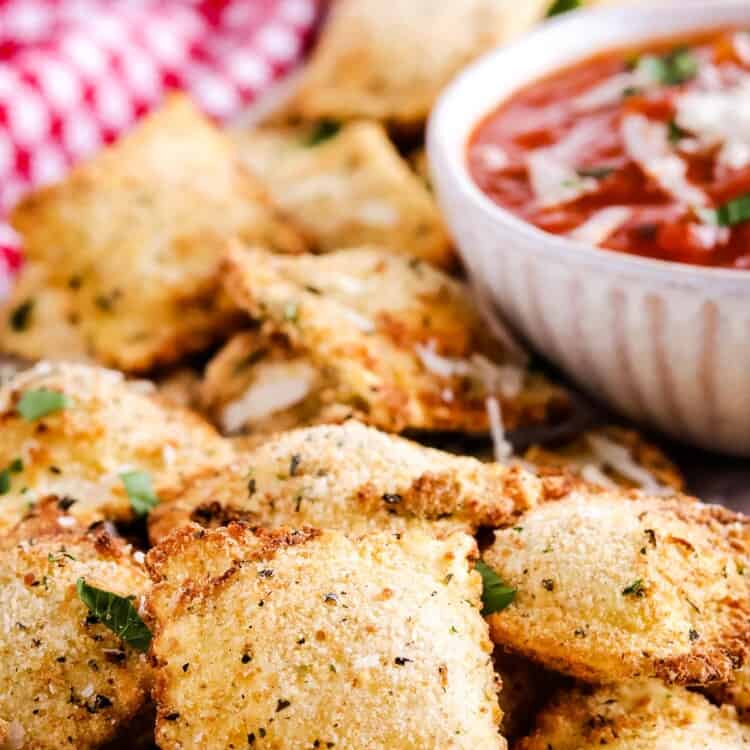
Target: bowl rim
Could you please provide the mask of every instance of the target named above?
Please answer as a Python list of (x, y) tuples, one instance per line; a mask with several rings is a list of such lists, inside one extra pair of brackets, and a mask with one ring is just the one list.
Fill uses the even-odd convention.
[[(495, 223), (499, 222), (525, 239), (524, 248), (559, 264), (577, 262), (602, 270), (617, 271), (627, 275), (646, 276), (676, 286), (702, 286), (708, 281), (721, 285), (723, 291), (733, 295), (750, 293), (750, 270), (721, 267), (708, 267), (635, 255), (606, 249), (547, 232), (520, 218), (495, 202), (481, 190), (470, 175), (466, 156), (468, 140), (480, 122), (504, 101), (526, 85), (529, 81), (519, 81), (498, 97), (487, 97), (487, 106), (479, 116), (473, 116), (466, 135), (462, 133), (460, 149), (449, 148), (445, 137), (446, 123), (455, 101), (463, 91), (488, 70), (508, 68), (514, 57), (522, 55), (528, 46), (539, 43), (547, 37), (564, 33), (580, 33), (580, 26), (596, 21), (622, 22), (636, 13), (650, 17), (675, 18), (675, 2), (660, 0), (658, 5), (624, 6), (582, 9), (550, 19), (512, 43), (491, 50), (460, 72), (441, 94), (432, 111), (428, 122), (426, 140), (430, 166), (439, 195), (442, 170), (446, 168), (459, 191)], [(707, 10), (704, 2), (679, 2), (679, 18), (684, 21), (686, 14), (696, 19), (695, 31), (727, 28), (727, 23), (704, 24), (702, 16)], [(727, 12), (745, 10), (750, 22), (750, 4), (742, 0), (723, 0), (711, 4), (711, 10)], [(604, 43), (597, 45), (596, 31), (590, 35), (591, 51), (571, 59), (570, 64), (618, 45)], [(642, 35), (643, 44), (669, 38), (669, 31)], [(541, 74), (529, 80), (539, 80)]]

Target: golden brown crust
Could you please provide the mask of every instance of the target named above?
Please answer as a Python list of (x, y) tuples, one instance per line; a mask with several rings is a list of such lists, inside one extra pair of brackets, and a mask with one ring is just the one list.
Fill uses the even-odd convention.
[(351, 421), (343, 425), (322, 426), (283, 433), (227, 467), (211, 469), (195, 476), (149, 515), (149, 531), (152, 541), (159, 542), (175, 528), (193, 521), (210, 528), (241, 519), (255, 525), (332, 528), (354, 534), (369, 530), (401, 531), (417, 525), (443, 533), (458, 528), (473, 532), (481, 526), (511, 525), (520, 514), (544, 497), (544, 484), (523, 470), (436, 451)]
[(391, 122), (400, 126), (417, 127), (423, 122), (443, 86), (466, 64), (487, 50), (525, 31), (543, 16), (550, 3), (546, 0), (527, 0), (522, 3), (493, 0), (392, 0), (386, 4), (379, 0), (348, 0), (336, 3), (302, 79), (301, 85), (289, 109), (308, 120), (328, 118), (339, 120), (363, 117)]
[[(128, 520), (134, 516), (121, 474), (132, 471), (147, 472), (157, 496), (175, 491), (185, 478), (204, 467), (230, 462), (234, 454), (232, 448), (206, 423), (190, 412), (167, 408), (153, 396), (153, 386), (147, 383), (127, 382), (120, 373), (82, 365), (42, 363), (18, 375), (0, 390), (0, 469), (20, 461), (19, 470), (10, 473), (10, 488), (0, 498), (0, 532), (14, 526), (38, 501), (53, 495), (71, 523), (75, 518), (84, 526), (101, 519)], [(18, 400), (27, 392), (49, 390), (63, 395), (68, 400), (66, 408), (32, 421), (26, 421), (17, 411)]]
[[(392, 433), (409, 428), (480, 433), (489, 431), (487, 400), (490, 395), (499, 400), (506, 428), (547, 420), (570, 407), (564, 391), (514, 365), (499, 343), (490, 337), (464, 285), (426, 264), (371, 248), (352, 249), (320, 256), (277, 256), (260, 249), (246, 250), (234, 246), (227, 255), (225, 285), (232, 298), (252, 316), (264, 321), (261, 334), (274, 342), (281, 338), (297, 370), (305, 363), (313, 381), (300, 389), (299, 405), (306, 416), (310, 402), (320, 410), (312, 421), (333, 423), (352, 416)], [(241, 400), (254, 398), (255, 367), (249, 366), (241, 374), (251, 386)], [(273, 345), (274, 356), (283, 357), (283, 347)], [(239, 356), (240, 345), (231, 349), (232, 358)], [(260, 342), (249, 341), (255, 352)]]
[(324, 252), (371, 244), (399, 253), (405, 253), (448, 269), (456, 263), (450, 240), (434, 199), (421, 179), (415, 174), (390, 141), (384, 129), (377, 123), (362, 121), (342, 126), (340, 131), (323, 142), (313, 144), (316, 128), (264, 128), (238, 133), (235, 140), (245, 165), (266, 185), (274, 202), (293, 219), (309, 239), (312, 246)]
[[(138, 373), (174, 361), (186, 353), (202, 349), (237, 317), (227, 299), (217, 292), (220, 255), (228, 238), (235, 235), (285, 251), (301, 251), (305, 243), (271, 210), (264, 192), (238, 164), (230, 139), (211, 125), (183, 96), (170, 98), (161, 110), (145, 119), (132, 133), (72, 172), (64, 181), (31, 194), (13, 211), (12, 224), (21, 233), (30, 265), (22, 276), (40, 268), (44, 276), (40, 290), (39, 312), (51, 305), (65, 309), (76, 347), (102, 363)], [(47, 357), (46, 342), (56, 335), (46, 327), (55, 323), (51, 316), (37, 316), (36, 324), (23, 344), (17, 335), (8, 337), (7, 348), (38, 359)]]
[(485, 553), (485, 560), (505, 582), (519, 590), (512, 605), (489, 618), (494, 640), (562, 672), (592, 682), (654, 676), (679, 684), (707, 684), (728, 679), (745, 658), (748, 640), (748, 580), (746, 576), (750, 522), (745, 517), (686, 498), (650, 498), (636, 493), (631, 496), (615, 493), (578, 491), (556, 502), (538, 505), (519, 519), (516, 529), (497, 531), (494, 545)]
[[(684, 490), (685, 484), (684, 479), (678, 468), (659, 447), (648, 441), (637, 431), (612, 425), (587, 432), (570, 443), (557, 447), (532, 446), (524, 455), (524, 461), (534, 465), (543, 474), (563, 469), (574, 476), (606, 489), (618, 485), (624, 488), (653, 489), (658, 485), (680, 491)], [(618, 462), (621, 449), (627, 451)], [(645, 476), (639, 469), (645, 470)]]
[(712, 705), (703, 697), (679, 687), (669, 687), (655, 680), (645, 680), (588, 690), (580, 689), (563, 693), (539, 715), (534, 734), (519, 743), (518, 750), (597, 750), (605, 745), (610, 750), (657, 750), (671, 748), (703, 750), (738, 750), (750, 746), (750, 730), (740, 724), (731, 709), (720, 709)]
[(148, 564), (156, 582), (148, 600), (156, 624), (152, 655), (156, 663), (157, 741), (163, 749), (246, 747), (254, 742), (273, 748), (326, 746), (381, 749), (468, 748), (505, 749), (505, 742), (496, 731), (500, 715), (495, 696), (489, 641), (478, 607), (482, 584), (467, 562), (475, 553), (474, 541), (460, 533), (442, 541), (421, 533), (371, 534), (354, 541), (336, 532), (254, 532), (244, 525), (206, 531), (194, 526), (179, 531), (148, 554)]
[(0, 737), (19, 750), (57, 750), (66, 746), (86, 750), (99, 746), (113, 736), (119, 727), (126, 726), (147, 700), (152, 674), (145, 656), (125, 644), (106, 627), (91, 620), (87, 609), (76, 593), (76, 581), (81, 577), (89, 584), (124, 596), (142, 596), (149, 581), (141, 565), (134, 561), (131, 548), (103, 532), (88, 535), (41, 533), (32, 539), (0, 547), (0, 607), (4, 615), (0, 630)]

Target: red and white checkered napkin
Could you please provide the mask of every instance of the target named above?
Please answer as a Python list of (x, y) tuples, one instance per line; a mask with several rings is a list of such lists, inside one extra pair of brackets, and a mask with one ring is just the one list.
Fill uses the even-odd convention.
[[(58, 180), (73, 163), (92, 154), (130, 127), (139, 117), (155, 107), (168, 90), (183, 89), (190, 93), (209, 115), (224, 121), (233, 117), (300, 61), (323, 4), (322, 0), (0, 0), (0, 216), (5, 215), (25, 191)], [(21, 261), (17, 236), (0, 220), (0, 300)]]

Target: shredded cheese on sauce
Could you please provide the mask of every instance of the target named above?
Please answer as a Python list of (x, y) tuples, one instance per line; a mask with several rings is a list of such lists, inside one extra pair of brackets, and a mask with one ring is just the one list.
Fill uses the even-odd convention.
[(717, 163), (732, 170), (742, 169), (750, 165), (750, 76), (745, 76), (741, 82), (734, 86), (720, 91), (695, 91), (687, 92), (678, 99), (676, 121), (679, 126), (694, 135), (700, 146), (705, 150), (720, 146)]
[(624, 206), (612, 206), (597, 211), (587, 220), (569, 233), (570, 239), (589, 244), (600, 245), (606, 241), (628, 221), (632, 215), (632, 209)]
[(626, 151), (631, 159), (652, 179), (658, 184), (660, 188), (679, 203), (689, 206), (702, 207), (709, 205), (708, 197), (703, 191), (688, 180), (687, 173), (687, 163), (674, 152), (669, 141), (667, 126), (660, 122), (652, 122), (642, 115), (630, 114), (623, 118), (621, 128)]

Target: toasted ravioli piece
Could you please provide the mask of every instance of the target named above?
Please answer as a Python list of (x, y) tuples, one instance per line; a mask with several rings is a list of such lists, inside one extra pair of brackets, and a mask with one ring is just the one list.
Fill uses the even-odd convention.
[(460, 69), (482, 53), (530, 28), (542, 16), (551, 3), (547, 0), (527, 0), (523, 3), (505, 0), (393, 0), (385, 4), (380, 0), (349, 0), (335, 4), (291, 106), (294, 111), (306, 119), (334, 118), (339, 120), (364, 117), (386, 121), (402, 126), (414, 127), (423, 123), (439, 92)]
[(91, 356), (82, 333), (75, 309), (74, 300), (70, 290), (52, 285), (42, 264), (27, 263), (12, 287), (11, 294), (0, 308), (0, 349), (2, 353), (33, 360), (39, 359), (76, 361), (83, 362), (91, 361)]
[[(352, 249), (321, 256), (305, 255), (284, 257), (258, 249), (245, 250), (236, 246), (228, 252), (226, 286), (233, 299), (253, 317), (263, 320), (262, 335), (282, 342), (295, 366), (306, 362), (324, 382), (298, 389), (297, 404), (289, 396), (285, 410), (311, 398), (319, 412), (309, 422), (339, 421), (349, 415), (390, 432), (412, 429), (486, 433), (490, 426), (487, 403), (490, 398), (501, 407), (506, 428), (545, 420), (569, 405), (564, 392), (510, 362), (501, 345), (491, 337), (471, 301), (467, 287), (429, 265), (373, 248)], [(243, 372), (250, 389), (240, 398), (252, 402), (255, 374), (252, 365)], [(246, 425), (252, 429), (260, 416), (252, 409)], [(237, 421), (223, 419), (225, 429), (237, 427)], [(252, 340), (248, 358), (256, 357), (257, 345)], [(231, 350), (234, 363), (238, 354), (237, 347)]]
[[(149, 383), (127, 382), (120, 373), (82, 365), (42, 363), (21, 373), (0, 390), (0, 466), (4, 471), (4, 493), (0, 498), (0, 532), (18, 522), (35, 502), (49, 496), (56, 496), (67, 514), (85, 525), (101, 519), (130, 520), (134, 514), (122, 475), (139, 471), (157, 497), (180, 484), (186, 475), (206, 466), (229, 462), (234, 451), (209, 425), (187, 411), (166, 408), (150, 394), (154, 389)], [(50, 397), (54, 400), (55, 409), (34, 419), (19, 412), (24, 399), (34, 402)]]
[(0, 546), (0, 688), (0, 746), (20, 750), (57, 750), (68, 747), (84, 750), (97, 747), (108, 740), (137, 713), (147, 700), (151, 681), (151, 671), (146, 658), (94, 618), (76, 592), (77, 580), (123, 597), (134, 596), (136, 608), (149, 583), (145, 570), (134, 560), (131, 548), (101, 531), (87, 535), (45, 534), (7, 547)]
[(720, 709), (712, 705), (703, 697), (679, 687), (670, 687), (656, 680), (644, 680), (587, 690), (573, 690), (563, 694), (542, 712), (538, 719), (536, 732), (518, 744), (518, 750), (598, 750), (604, 746), (610, 750), (739, 750), (750, 746), (750, 729), (741, 725), (731, 709)]
[[(241, 168), (230, 139), (199, 114), (185, 97), (172, 97), (158, 113), (146, 118), (132, 133), (71, 173), (62, 183), (39, 190), (21, 202), (10, 219), (20, 233), (32, 268), (42, 266), (47, 284), (71, 311), (86, 351), (97, 360), (126, 371), (144, 371), (205, 347), (233, 318), (232, 306), (218, 291), (219, 260), (228, 237), (238, 236), (286, 251), (299, 251), (305, 246), (297, 234), (276, 216), (260, 186)], [(37, 327), (34, 334), (38, 349), (27, 342), (24, 354), (45, 358), (44, 342), (58, 333)]]
[(534, 446), (524, 454), (524, 461), (533, 464), (543, 473), (549, 469), (554, 471), (563, 469), (592, 484), (607, 489), (615, 489), (619, 486), (653, 492), (667, 492), (670, 488), (679, 491), (684, 489), (684, 479), (676, 465), (656, 446), (648, 442), (636, 431), (614, 426), (609, 426), (587, 432), (575, 440), (562, 446), (553, 448)]
[(416, 524), (442, 531), (459, 528), (473, 533), (478, 527), (508, 525), (543, 496), (543, 482), (525, 471), (441, 452), (351, 421), (343, 425), (321, 426), (282, 433), (234, 463), (231, 467), (208, 471), (192, 480), (173, 498), (169, 498), (149, 516), (149, 531), (156, 542), (178, 527), (192, 520), (208, 527), (241, 519), (260, 526), (309, 526), (339, 529), (351, 534), (375, 530), (401, 531)]
[(198, 748), (208, 750), (235, 747), (299, 748), (316, 747), (423, 750), (456, 748), (498, 750), (507, 746), (497, 729), (500, 718), (486, 626), (479, 612), (481, 580), (468, 564), (476, 549), (472, 538), (459, 533), (441, 541), (419, 532), (368, 535), (355, 540), (334, 531), (254, 531), (235, 523), (227, 528), (205, 532), (196, 526), (186, 527), (149, 552), (146, 562), (155, 583), (148, 604), (156, 624), (152, 651), (156, 664), (157, 742), (163, 750)]
[(746, 656), (749, 602), (747, 577), (750, 519), (716, 506), (708, 506), (685, 497), (658, 498), (618, 493), (576, 491), (561, 500), (536, 506), (519, 519), (515, 529), (497, 531), (494, 544), (485, 552), (485, 561), (505, 583), (518, 589), (512, 605), (488, 617), (494, 640), (564, 673), (590, 681), (612, 682), (638, 676), (656, 676), (673, 683), (702, 684), (728, 680)]
[(308, 237), (312, 245), (325, 252), (370, 244), (400, 252), (408, 251), (410, 255), (442, 267), (453, 265), (454, 259), (450, 241), (435, 201), (422, 180), (415, 174), (390, 141), (383, 127), (374, 122), (356, 122), (344, 126), (324, 141), (318, 141), (325, 133), (325, 124), (312, 129), (307, 128), (249, 131), (238, 134), (237, 141), (246, 166), (258, 176), (268, 188), (272, 198), (296, 223)]

